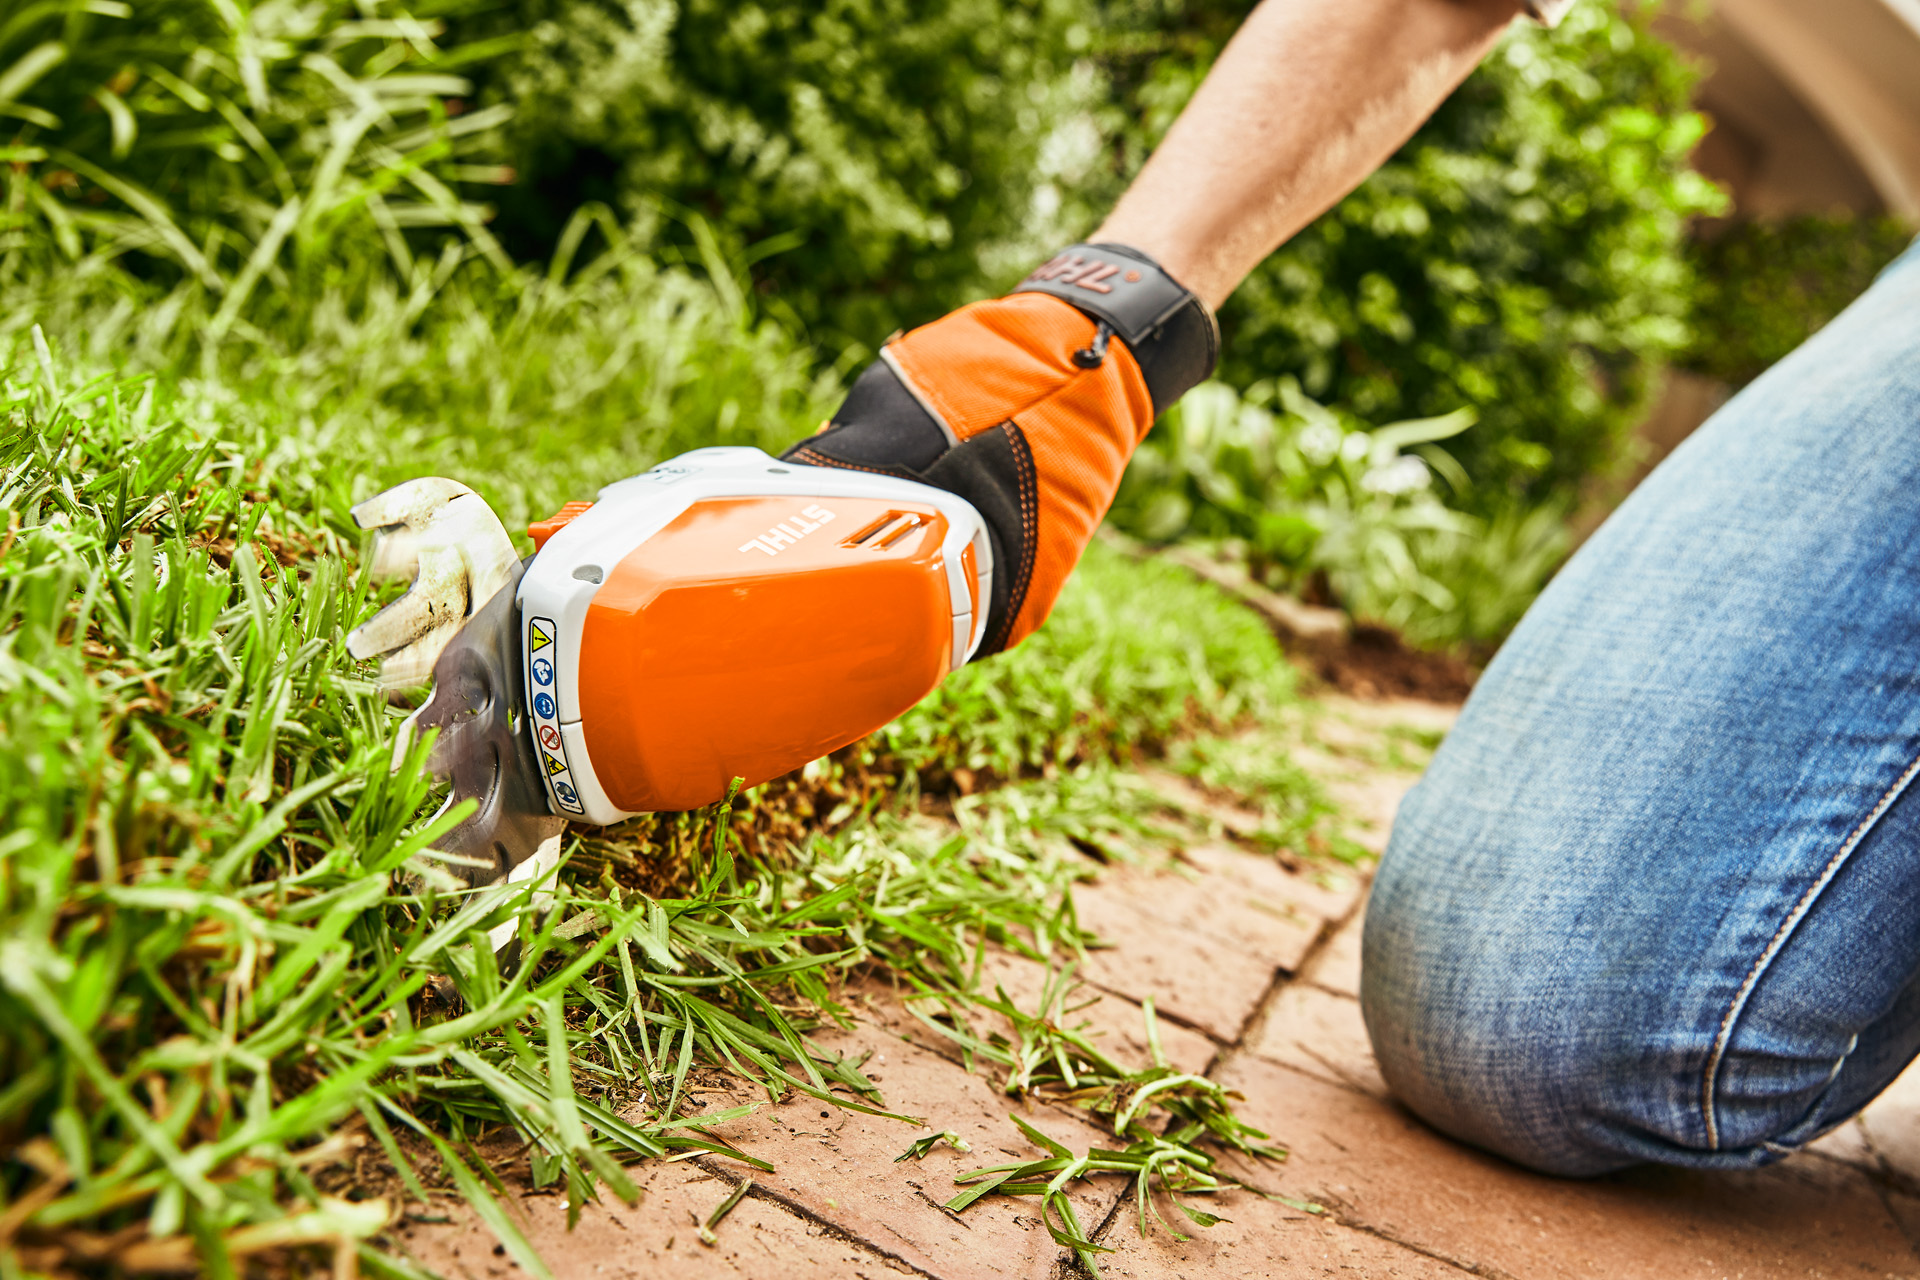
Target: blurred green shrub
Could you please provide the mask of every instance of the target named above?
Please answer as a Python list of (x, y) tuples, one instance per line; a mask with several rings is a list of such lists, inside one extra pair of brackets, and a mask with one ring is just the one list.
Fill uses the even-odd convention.
[(1496, 640), (1516, 621), (1566, 551), (1558, 507), (1504, 513), (1489, 520), (1448, 509), (1433, 483), (1436, 473), (1451, 487), (1465, 482), (1454, 453), (1468, 437), (1473, 410), (1370, 429), (1309, 399), (1291, 377), (1257, 384), (1244, 395), (1216, 380), (1193, 390), (1151, 433), (1128, 469), (1111, 519), (1122, 529), (1150, 541), (1196, 539), (1231, 543), (1267, 585), (1345, 607), (1359, 617), (1395, 627), (1417, 643), (1478, 645)]
[(1087, 44), (1092, 5), (1078, 0), (516, 0), (461, 20), (460, 30), (488, 36), (527, 32), (522, 53), (490, 64), (483, 78), (488, 99), (513, 103), (512, 158), (522, 178), (501, 203), (501, 233), (522, 257), (544, 257), (574, 204), (585, 198), (609, 201), (626, 214), (696, 212), (708, 219), (741, 265), (757, 260), (759, 287), (831, 347), (853, 337), (873, 346), (895, 327), (932, 318), (981, 287), (980, 248), (1017, 230), (1028, 216), (1042, 147), (1055, 120), (1091, 102), (1091, 81), (1070, 75), (1075, 47)]
[(1869, 286), (1876, 274), (1912, 242), (1916, 229), (1894, 218), (1800, 216), (1776, 221), (1743, 221), (1702, 236), (1690, 250), (1698, 283), (1693, 301), (1692, 339), (1675, 363), (1737, 387), (1746, 384), (1821, 328)]
[[(1521, 23), (1405, 147), (1357, 191), (1262, 264), (1224, 309), (1224, 379), (1243, 387), (1290, 372), (1319, 400), (1370, 422), (1474, 408), (1480, 424), (1450, 447), (1473, 484), (1448, 502), (1489, 515), (1511, 503), (1571, 498), (1585, 478), (1616, 463), (1622, 436), (1636, 418), (1650, 372), (1686, 345), (1691, 281), (1682, 238), (1688, 216), (1722, 208), (1720, 193), (1686, 163), (1705, 121), (1687, 108), (1694, 72), (1646, 27), (1649, 9), (1580, 4), (1555, 31)], [(1172, 6), (1133, 0), (1133, 22), (1157, 26), (1158, 39), (1116, 38), (1114, 76), (1130, 88), (1126, 155), (1134, 163), (1173, 118), (1248, 5), (1227, 0)]]

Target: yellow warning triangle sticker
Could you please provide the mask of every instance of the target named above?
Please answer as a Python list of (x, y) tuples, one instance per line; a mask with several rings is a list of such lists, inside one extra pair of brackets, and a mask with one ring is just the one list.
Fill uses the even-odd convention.
[(532, 623), (530, 628), (532, 640), (530, 647), (530, 652), (536, 652), (552, 643), (552, 637), (537, 620)]
[(550, 754), (546, 754), (545, 758), (547, 771), (550, 776), (566, 770), (567, 764)]

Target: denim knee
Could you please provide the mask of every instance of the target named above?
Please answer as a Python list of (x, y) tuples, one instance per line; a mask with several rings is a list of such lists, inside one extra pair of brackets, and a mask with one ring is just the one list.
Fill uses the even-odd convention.
[(1920, 712), (1920, 503), (1920, 249), (1893, 266), (1843, 315), (1735, 397), (1660, 466), (1563, 568), (1483, 674), (1456, 727), (1402, 807), (1370, 901), (1363, 952), (1363, 1007), (1384, 1076), (1403, 1100), (1440, 1128), (1537, 1168), (1578, 1175), (1645, 1160), (1735, 1168), (1772, 1161), (1862, 1107), (1920, 1047)]
[(1594, 1175), (1660, 1156), (1660, 1151), (1634, 1151), (1633, 1132), (1660, 1126), (1659, 1147), (1687, 1140), (1687, 1118), (1676, 1102), (1695, 1092), (1676, 1080), (1678, 1065), (1660, 1052), (1662, 1040), (1678, 1040), (1676, 1057), (1700, 1061), (1699, 1044), (1638, 1026), (1609, 1008), (1615, 994), (1580, 970), (1511, 935), (1509, 919), (1450, 919), (1434, 930), (1432, 914), (1416, 909), (1384, 876), (1368, 906), (1363, 947), (1362, 1008), (1380, 1069), (1394, 1095), (1421, 1118), (1447, 1134), (1543, 1172), (1569, 1176)]
[[(1403, 1103), (1441, 1130), (1544, 1172), (1584, 1176), (1647, 1161), (1701, 1167), (1754, 1168), (1785, 1156), (1858, 1112), (1920, 1052), (1920, 732), (1908, 764), (1860, 790), (1859, 814), (1831, 824), (1829, 844), (1761, 876), (1767, 863), (1741, 842), (1674, 855), (1568, 814), (1562, 788), (1544, 792), (1556, 822), (1505, 804), (1475, 817), (1487, 779), (1441, 763), (1404, 803), (1368, 905), (1362, 951), (1362, 1008), (1383, 1076)], [(1472, 726), (1453, 747), (1473, 749)]]

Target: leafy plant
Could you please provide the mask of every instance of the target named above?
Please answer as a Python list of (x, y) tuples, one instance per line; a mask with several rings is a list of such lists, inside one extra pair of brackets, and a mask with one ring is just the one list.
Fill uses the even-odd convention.
[(1457, 438), (1472, 422), (1471, 411), (1366, 430), (1308, 399), (1291, 378), (1257, 385), (1244, 397), (1220, 381), (1197, 387), (1148, 437), (1128, 469), (1112, 518), (1118, 526), (1148, 540), (1231, 540), (1270, 585), (1308, 594), (1326, 594), (1357, 615), (1408, 629), (1460, 608), (1458, 597), (1427, 570), (1454, 557), (1482, 531), (1480, 521), (1447, 508), (1435, 493), (1434, 471), (1465, 483), (1458, 462), (1438, 442)]
[(1556, 500), (1529, 509), (1516, 505), (1498, 511), (1490, 518), (1478, 519), (1469, 535), (1421, 540), (1412, 547), (1417, 573), (1439, 588), (1435, 598), (1425, 597), (1404, 615), (1403, 635), (1417, 645), (1461, 645), (1483, 661), (1510, 632), (1572, 549), (1565, 506)]
[(1683, 367), (1739, 388), (1815, 333), (1867, 288), (1877, 273), (1911, 244), (1916, 229), (1895, 218), (1801, 216), (1787, 219), (1743, 221), (1709, 231), (1694, 242), (1691, 253), (1699, 283), (1693, 304), (1693, 339), (1676, 361)]
[(22, 8), (0, 31), (0, 113), (18, 128), (0, 155), (8, 160), (6, 220), (0, 223), (0, 276), (119, 262), (135, 277), (169, 284), (168, 306), (203, 298), (209, 309), (201, 336), (214, 343), (247, 323), (287, 323), (342, 286), (341, 266), (356, 257), (389, 257), (403, 280), (412, 276), (419, 249), (452, 239), (504, 267), (508, 261), (485, 226), (486, 210), (461, 194), (473, 185), (511, 182), (489, 147), (511, 107), (462, 112), (471, 87), (462, 70), (500, 51), (500, 45), (443, 49), (433, 42), (441, 24), (416, 19), (397, 4), (278, 0), (238, 7), (209, 0), (81, 0)]
[(504, 234), (521, 256), (545, 258), (575, 203), (602, 200), (628, 215), (696, 213), (709, 220), (742, 267), (754, 261), (765, 299), (834, 349), (853, 339), (872, 346), (897, 326), (931, 319), (983, 285), (979, 248), (1019, 230), (1028, 215), (1049, 122), (1091, 101), (1093, 84), (1068, 74), (1092, 14), (1084, 0), (760, 0), (744, 5), (711, 0), (518, 0), (492, 9), (473, 5), (460, 30), (529, 34), (523, 53), (488, 65), (487, 99), (514, 106), (513, 162), (524, 176), (501, 203)]

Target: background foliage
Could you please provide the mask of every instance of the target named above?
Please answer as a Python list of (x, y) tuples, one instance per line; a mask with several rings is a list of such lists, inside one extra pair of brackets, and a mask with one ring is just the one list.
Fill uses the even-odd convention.
[(1030, 209), (1041, 157), (1055, 121), (1091, 103), (1091, 83), (1069, 74), (1076, 53), (1090, 42), (1088, 5), (1082, 0), (608, 0), (516, 0), (459, 22), (457, 31), (528, 34), (520, 54), (490, 63), (482, 81), (487, 99), (514, 105), (506, 142), (521, 177), (501, 204), (501, 230), (516, 253), (544, 259), (576, 204), (598, 199), (640, 218), (691, 210), (708, 220), (740, 263), (753, 260), (765, 296), (833, 347), (855, 338), (872, 346), (894, 328), (938, 316), (981, 286), (980, 248), (1018, 233)]
[[(887, 0), (768, 0), (740, 7), (692, 1), (528, 0), (496, 21), (532, 29), (534, 45), (493, 72), (491, 93), (518, 105), (509, 133), (523, 177), (504, 206), (511, 244), (542, 249), (581, 194), (639, 211), (694, 208), (724, 230), (731, 251), (777, 249), (755, 267), (760, 284), (824, 340), (868, 343), (1004, 284), (1053, 241), (1085, 234), (1168, 126), (1250, 4), (1015, 3), (951, 0), (905, 13)], [(1291, 372), (1312, 396), (1371, 421), (1475, 407), (1481, 423), (1456, 449), (1474, 488), (1449, 499), (1479, 512), (1571, 495), (1585, 476), (1612, 464), (1653, 369), (1685, 344), (1691, 270), (1681, 250), (1684, 219), (1720, 204), (1685, 159), (1706, 126), (1686, 105), (1693, 72), (1634, 15), (1600, 4), (1582, 6), (1555, 32), (1523, 26), (1389, 165), (1256, 272), (1225, 311), (1227, 380), (1241, 386)]]
[[(183, 284), (218, 299), (202, 339), (250, 322), (295, 347), (314, 299), (355, 298), (374, 260), (403, 282), (450, 241), (488, 259), (584, 262), (611, 246), (598, 232), (567, 242), (582, 205), (601, 202), (655, 254), (751, 273), (761, 309), (834, 356), (1001, 286), (1053, 241), (1085, 233), (1173, 118), (1248, 5), (1068, 0), (833, 1), (549, 0), (437, 5), (411, 20), (401, 8), (274, 0), (243, 11), (196, 0), (90, 4), (28, 10), (0, 36), (6, 110), (21, 122), (10, 185), (14, 248), (118, 256), (144, 281)], [(1582, 5), (1553, 33), (1523, 25), (1384, 169), (1260, 268), (1227, 308), (1225, 378), (1241, 388), (1286, 373), (1327, 405), (1370, 422), (1476, 408), (1479, 424), (1453, 447), (1468, 480), (1447, 502), (1479, 513), (1571, 495), (1585, 477), (1610, 466), (1652, 367), (1686, 345), (1692, 268), (1682, 249), (1683, 219), (1719, 201), (1685, 163), (1705, 124), (1685, 107), (1692, 72), (1631, 13)]]
[(1802, 216), (1776, 221), (1747, 221), (1713, 229), (1691, 246), (1698, 283), (1694, 304), (1692, 337), (1676, 364), (1739, 388), (1803, 342), (1865, 290), (1879, 271), (1913, 243), (1914, 228), (1892, 217), (1867, 218)]
[(1389, 625), (1416, 643), (1449, 643), (1484, 651), (1516, 622), (1567, 549), (1559, 507), (1510, 508), (1491, 519), (1451, 509), (1440, 500), (1435, 476), (1463, 477), (1450, 451), (1473, 424), (1472, 409), (1370, 429), (1309, 399), (1291, 377), (1256, 384), (1243, 395), (1217, 380), (1191, 391), (1143, 444), (1128, 472), (1111, 517), (1118, 526), (1148, 541), (1199, 539), (1228, 547), (1264, 582), (1318, 603), (1340, 603), (1356, 614)]
[(26, 5), (0, 27), (0, 114), (16, 131), (0, 154), (9, 161), (5, 220), (0, 225), (0, 276), (16, 280), (52, 271), (84, 273), (162, 311), (163, 326), (182, 308), (199, 303), (207, 312), (195, 335), (208, 344), (271, 332), (275, 341), (297, 347), (315, 310), (358, 296), (369, 280), (414, 278), (417, 246), (475, 252), (503, 270), (510, 264), (485, 226), (486, 210), (460, 191), (512, 178), (498, 163), (496, 127), (511, 110), (455, 114), (470, 85), (461, 70), (502, 52), (501, 44), (447, 48), (434, 43), (441, 24), (413, 18), (401, 8), (272, 0), (246, 8), (203, 0), (158, 0), (135, 7), (117, 0)]

